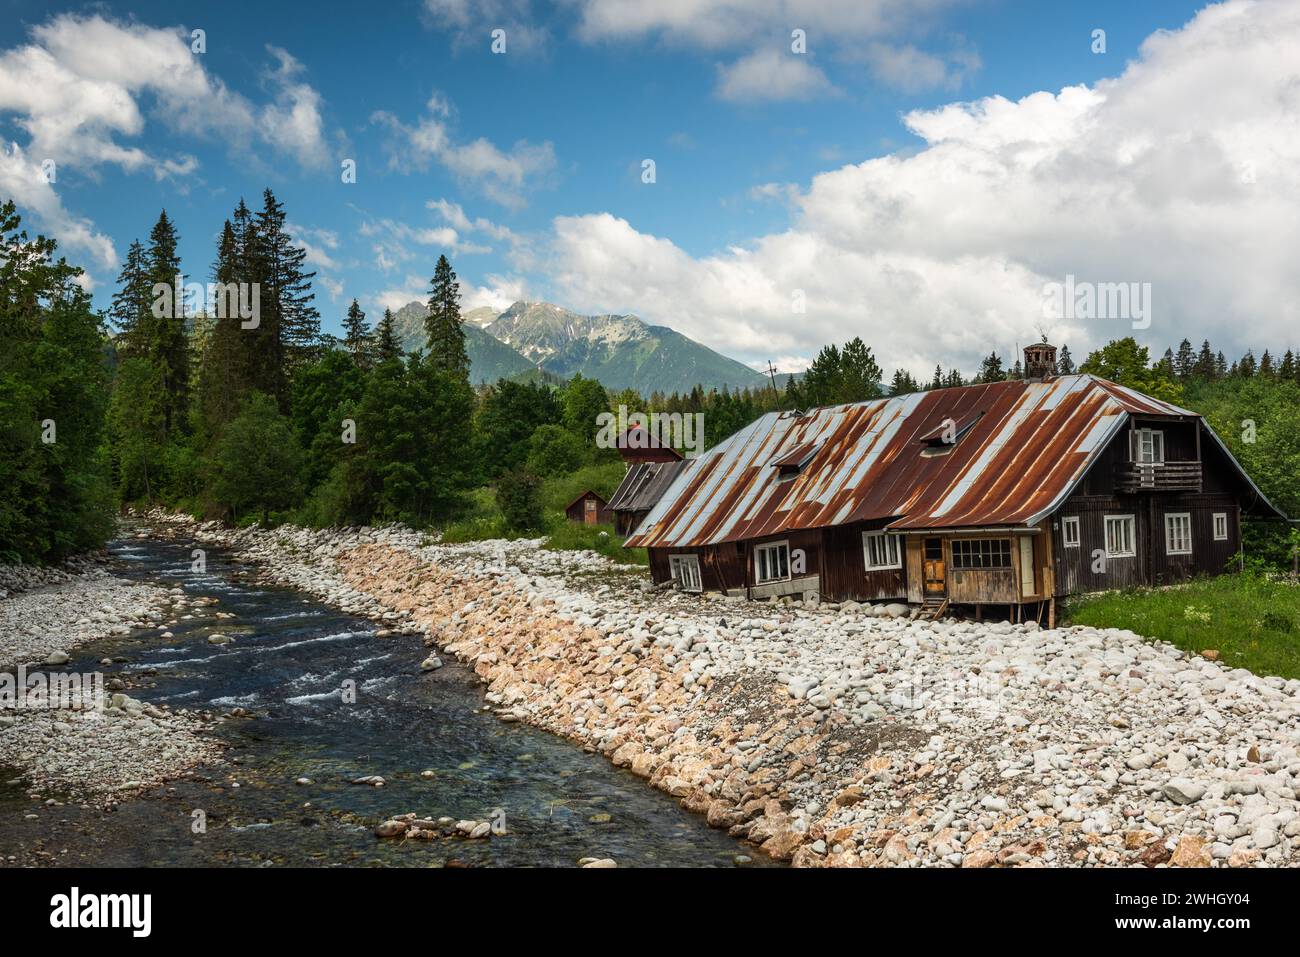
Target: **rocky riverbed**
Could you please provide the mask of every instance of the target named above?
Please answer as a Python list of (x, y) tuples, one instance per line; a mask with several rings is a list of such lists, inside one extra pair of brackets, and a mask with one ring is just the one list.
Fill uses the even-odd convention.
[[(0, 668), (10, 669), (0, 713), (0, 764), (19, 773), (7, 783), (27, 785), (30, 795), (58, 803), (62, 798), (106, 807), (125, 796), (182, 775), (218, 754), (219, 748), (202, 734), (211, 716), (149, 706), (125, 694), (125, 685), (96, 674), (68, 674), (69, 652), (98, 639), (144, 633), (160, 634), (182, 617), (209, 612), (207, 600), (190, 601), (180, 589), (170, 590), (116, 578), (106, 569), (104, 555), (77, 559), (63, 567), (0, 566)], [(49, 694), (50, 683), (74, 678), (76, 693)], [(27, 684), (25, 695), (17, 682), (20, 665)]]
[(1300, 844), (1300, 683), (1233, 670), (1124, 631), (907, 619), (850, 603), (808, 609), (648, 590), (643, 570), (621, 568), (592, 553), (548, 552), (533, 540), (441, 546), (408, 529), (231, 531), (172, 518), (176, 530), (233, 548), (276, 580), (313, 592), (340, 607), (427, 636), (429, 669), (451, 654), (474, 666), (500, 719), (543, 727), (607, 756), (732, 833), (800, 866), (1294, 866)]

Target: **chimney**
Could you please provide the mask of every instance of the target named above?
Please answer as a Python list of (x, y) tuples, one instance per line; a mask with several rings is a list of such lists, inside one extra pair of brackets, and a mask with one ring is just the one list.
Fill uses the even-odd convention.
[(1042, 381), (1051, 377), (1056, 374), (1056, 355), (1057, 351), (1055, 346), (1043, 341), (1025, 347), (1023, 351), (1024, 357), (1024, 374), (1026, 379), (1030, 381)]

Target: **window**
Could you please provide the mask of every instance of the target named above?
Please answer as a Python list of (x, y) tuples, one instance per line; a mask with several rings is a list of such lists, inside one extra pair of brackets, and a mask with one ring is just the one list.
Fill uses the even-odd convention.
[(882, 532), (867, 532), (863, 534), (864, 560), (866, 570), (896, 569), (901, 568), (899, 540), (899, 536)]
[(670, 569), (673, 580), (677, 582), (683, 591), (692, 592), (702, 592), (702, 583), (698, 555), (672, 555), (670, 559)]
[(1080, 520), (1078, 516), (1062, 517), (1062, 539), (1064, 547), (1072, 547), (1076, 548), (1080, 546)]
[(1009, 569), (1011, 565), (1011, 556), (1010, 539), (959, 539), (951, 541), (952, 557), (952, 565), (954, 569)]
[(1225, 541), (1229, 539), (1228, 528), (1228, 517), (1226, 512), (1213, 513), (1213, 536), (1215, 541)]
[(758, 546), (755, 550), (755, 564), (756, 582), (760, 584), (777, 581), (781, 581), (790, 579), (789, 562), (789, 548), (787, 542), (781, 542)]
[(1167, 513), (1165, 518), (1166, 553), (1170, 555), (1190, 555), (1192, 551), (1191, 522), (1189, 513)]
[(1162, 464), (1165, 460), (1164, 454), (1163, 431), (1148, 429), (1138, 429), (1136, 433), (1136, 461), (1140, 464)]
[(1135, 548), (1135, 519), (1131, 514), (1121, 516), (1106, 516), (1105, 520), (1106, 538), (1106, 554), (1108, 558), (1134, 557), (1136, 553)]

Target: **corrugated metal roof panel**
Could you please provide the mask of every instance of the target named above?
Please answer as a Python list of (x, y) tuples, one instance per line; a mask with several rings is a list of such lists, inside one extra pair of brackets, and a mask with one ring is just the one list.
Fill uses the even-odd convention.
[[(805, 414), (769, 413), (695, 460), (693, 468), (674, 482), (627, 544), (648, 547), (698, 546), (865, 520), (889, 521), (892, 528), (1013, 526), (1037, 520), (1077, 482), (1110, 435), (1132, 416), (1195, 416), (1188, 411), (1089, 375), (1074, 375), (1043, 382), (1014, 381), (925, 392), (855, 404), (814, 409)], [(948, 420), (972, 426), (950, 449), (928, 448), (920, 439), (941, 429)], [(820, 442), (820, 447), (797, 475), (783, 475), (771, 462), (797, 458)]]

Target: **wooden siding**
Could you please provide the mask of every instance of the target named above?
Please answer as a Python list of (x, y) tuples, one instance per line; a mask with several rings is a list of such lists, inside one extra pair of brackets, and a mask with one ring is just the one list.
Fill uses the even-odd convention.
[[(1129, 460), (1130, 436), (1127, 431), (1116, 437), (1078, 488), (1052, 517), (1053, 557), (1056, 569), (1056, 595), (1061, 595), (1145, 585), (1170, 584), (1193, 576), (1220, 574), (1240, 548), (1240, 509), (1229, 461), (1212, 441), (1197, 445), (1197, 434), (1188, 424), (1152, 422), (1150, 426), (1164, 430), (1166, 460), (1180, 460), (1200, 454), (1203, 458), (1203, 491), (1117, 494), (1113, 480), (1117, 465)], [(1105, 558), (1105, 517), (1133, 514), (1136, 556), (1129, 558)], [(1171, 555), (1166, 552), (1165, 516), (1170, 513), (1189, 513), (1191, 527), (1192, 555)], [(1060, 531), (1062, 518), (1079, 518), (1080, 546), (1065, 548)], [(1228, 539), (1219, 542), (1213, 539), (1213, 515), (1218, 512), (1228, 513)]]
[[(866, 601), (900, 600), (907, 596), (906, 572), (904, 568), (867, 571), (862, 534), (871, 528), (867, 525), (857, 524), (823, 529), (821, 571), (821, 593), (824, 599), (834, 601), (856, 600)], [(900, 559), (907, 540), (904, 536), (900, 542)]]
[(593, 493), (588, 493), (571, 503), (566, 509), (566, 516), (570, 522), (585, 523), (587, 502), (591, 501), (595, 503), (596, 524), (611, 524), (614, 520), (614, 515), (602, 497)]
[[(1221, 574), (1241, 549), (1241, 508), (1250, 506), (1252, 492), (1214, 441), (1201, 435), (1194, 421), (1139, 419), (1115, 437), (1059, 509), (1033, 532), (964, 532), (936, 529), (933, 533), (901, 535), (902, 569), (867, 572), (862, 544), (862, 532), (880, 528), (885, 522), (851, 524), (694, 548), (650, 549), (651, 574), (656, 583), (669, 579), (669, 554), (698, 554), (705, 589), (739, 591), (755, 587), (754, 548), (768, 542), (787, 541), (791, 549), (792, 577), (830, 601), (880, 601), (904, 599), (917, 605), (925, 600), (924, 549), (926, 539), (940, 539), (946, 579), (945, 597), (955, 605), (1032, 603), (1073, 593), (1176, 582), (1195, 575)], [(1201, 491), (1118, 492), (1117, 479), (1124, 464), (1130, 462), (1134, 429), (1147, 426), (1163, 430), (1166, 462), (1201, 461), (1204, 477)], [(952, 562), (952, 541), (972, 538), (1007, 539), (1011, 548), (1010, 569), (954, 569)], [(1094, 571), (1094, 551), (1104, 557), (1106, 516), (1133, 515), (1135, 556), (1105, 559)], [(1193, 547), (1190, 555), (1169, 555), (1166, 547), (1165, 516), (1171, 513), (1188, 513)], [(1066, 548), (1061, 531), (1063, 517), (1079, 518), (1079, 546)], [(1227, 515), (1227, 539), (1214, 540), (1214, 514)], [(1022, 564), (1020, 541), (1030, 542), (1029, 569)], [(795, 552), (802, 548), (805, 571), (794, 571)]]

